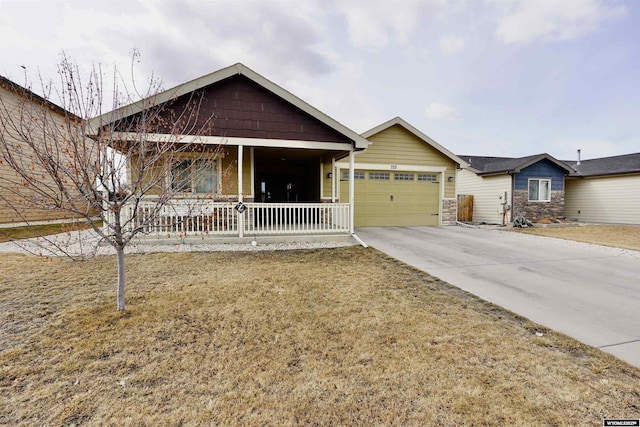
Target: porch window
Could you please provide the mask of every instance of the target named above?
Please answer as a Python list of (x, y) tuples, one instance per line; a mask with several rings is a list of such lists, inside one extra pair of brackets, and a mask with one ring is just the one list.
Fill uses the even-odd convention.
[(528, 179), (528, 200), (531, 202), (535, 202), (540, 201), (549, 202), (551, 199), (551, 179)]
[(190, 192), (199, 194), (214, 193), (217, 191), (217, 169), (215, 160), (205, 159), (184, 159), (176, 162), (171, 169), (171, 190), (178, 192)]

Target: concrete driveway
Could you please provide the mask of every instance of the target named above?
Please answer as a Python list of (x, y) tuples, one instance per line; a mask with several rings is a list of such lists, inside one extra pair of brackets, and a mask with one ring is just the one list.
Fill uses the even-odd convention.
[(476, 229), (460, 227), (373, 227), (357, 229), (356, 234), (369, 245), (391, 256), (478, 296), (528, 318), (535, 322), (573, 337), (589, 345), (597, 347), (640, 368), (640, 252), (508, 232), (501, 230)]

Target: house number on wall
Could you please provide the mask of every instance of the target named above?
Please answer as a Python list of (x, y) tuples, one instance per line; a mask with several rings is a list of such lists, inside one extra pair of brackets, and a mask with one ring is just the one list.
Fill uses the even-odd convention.
[(397, 170), (397, 165), (393, 164), (391, 166), (390, 164), (390, 169), (393, 170)]

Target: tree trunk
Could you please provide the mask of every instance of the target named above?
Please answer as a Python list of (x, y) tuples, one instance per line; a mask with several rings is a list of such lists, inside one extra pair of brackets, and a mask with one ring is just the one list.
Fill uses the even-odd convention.
[(116, 248), (117, 256), (118, 281), (117, 292), (117, 310), (122, 312), (125, 308), (125, 301), (124, 297), (125, 287), (125, 259), (124, 248)]

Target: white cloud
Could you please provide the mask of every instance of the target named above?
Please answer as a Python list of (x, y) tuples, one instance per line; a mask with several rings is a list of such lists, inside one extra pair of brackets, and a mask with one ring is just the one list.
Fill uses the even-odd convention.
[(453, 54), (457, 52), (463, 48), (465, 44), (464, 38), (451, 35), (441, 37), (438, 41), (440, 48), (445, 54)]
[(393, 43), (402, 44), (406, 43), (420, 22), (437, 15), (442, 12), (447, 0), (412, 1), (392, 2), (386, 0), (356, 0), (352, 1), (336, 1), (336, 6), (344, 16), (347, 22), (347, 29), (350, 42), (354, 47), (361, 48), (381, 49)]
[(601, 0), (516, 0), (506, 3), (489, 1), (499, 6), (511, 6), (499, 16), (495, 34), (497, 38), (505, 43), (528, 43), (536, 40), (551, 41), (571, 40), (598, 29), (605, 22), (620, 17), (626, 13), (626, 8)]
[(449, 121), (454, 119), (458, 116), (457, 111), (453, 108), (449, 106), (442, 104), (433, 102), (426, 108), (424, 113), (427, 118), (432, 120), (441, 121)]

